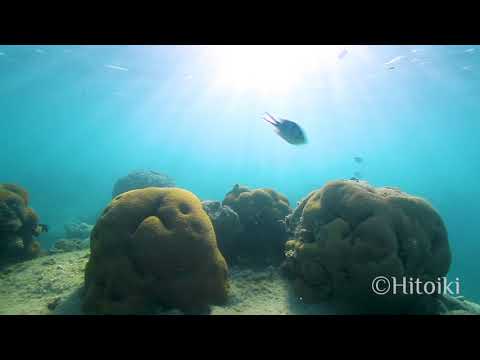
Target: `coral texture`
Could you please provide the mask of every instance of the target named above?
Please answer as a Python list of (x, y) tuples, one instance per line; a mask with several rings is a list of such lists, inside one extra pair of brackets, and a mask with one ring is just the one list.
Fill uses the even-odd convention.
[(299, 296), (306, 302), (316, 302), (329, 301), (348, 304), (360, 308), (384, 309), (406, 308), (417, 300), (416, 295), (393, 294), (393, 290), (384, 295), (376, 295), (372, 288), (372, 281), (378, 276), (384, 276), (390, 279), (395, 278), (399, 284), (404, 278), (418, 279), (423, 282), (434, 281), (446, 275), (450, 267), (451, 257), (446, 228), (438, 213), (424, 200), (392, 188), (375, 188), (365, 183), (350, 181), (332, 181), (319, 190), (311, 193), (302, 201), (297, 209), (287, 221), (293, 238), (286, 243), (284, 268), (293, 279)]
[(160, 173), (153, 171), (146, 171), (142, 170), (140, 171), (134, 171), (123, 177), (117, 180), (114, 186), (112, 193), (112, 198), (122, 193), (132, 190), (137, 189), (141, 189), (149, 187), (174, 187), (175, 185), (174, 181), (168, 175)]
[(38, 217), (34, 210), (28, 206), (29, 197), (27, 191), (18, 185), (12, 184), (0, 184), (0, 258), (8, 260), (32, 257), (39, 255), (41, 251), (39, 242), (33, 238), (39, 236), (42, 231), (42, 227), (38, 223)]
[(229, 261), (236, 261), (240, 259), (250, 260), (256, 263), (266, 264), (271, 263), (280, 262), (283, 257), (283, 245), (287, 239), (287, 234), (285, 224), (285, 217), (292, 212), (287, 198), (274, 190), (266, 188), (255, 189), (251, 190), (246, 187), (235, 185), (231, 192), (226, 194), (223, 205), (229, 207), (238, 214), (242, 226), (242, 230), (238, 236), (224, 247), (224, 253)]
[(87, 265), (85, 274), (86, 292), (83, 307), (85, 311), (99, 313), (143, 313), (152, 311), (156, 304), (178, 308), (184, 311), (205, 311), (210, 304), (220, 304), (226, 301), (228, 289), (226, 262), (218, 249), (213, 227), (198, 198), (190, 192), (179, 188), (162, 188), (153, 187), (126, 192), (114, 198), (97, 222), (91, 234), (91, 257)]

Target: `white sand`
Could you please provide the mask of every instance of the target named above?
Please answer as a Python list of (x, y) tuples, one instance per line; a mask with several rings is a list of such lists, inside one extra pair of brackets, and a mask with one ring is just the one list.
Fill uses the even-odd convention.
[[(84, 282), (84, 270), (88, 258), (89, 250), (78, 251), (51, 255), (20, 263), (3, 268), (0, 274), (0, 314), (54, 314), (46, 305), (57, 299), (61, 299), (55, 312), (59, 312), (72, 302), (79, 304), (78, 293)], [(66, 312), (79, 313), (79, 307), (71, 306)]]
[[(20, 263), (0, 269), (0, 315), (11, 314), (81, 314), (81, 296), (84, 280), (84, 272), (89, 253), (89, 249), (51, 255)], [(319, 305), (305, 305), (296, 299), (286, 279), (281, 276), (276, 268), (271, 267), (257, 272), (249, 269), (234, 268), (230, 269), (230, 294), (228, 302), (225, 306), (211, 306), (211, 315), (281, 315), (304, 314), (334, 314), (331, 310)], [(156, 314), (181, 314), (181, 311), (165, 311), (159, 310)], [(474, 311), (480, 313), (480, 306), (468, 301)], [(57, 307), (49, 309), (47, 305), (57, 300)], [(453, 311), (452, 315), (464, 314), (462, 311)]]

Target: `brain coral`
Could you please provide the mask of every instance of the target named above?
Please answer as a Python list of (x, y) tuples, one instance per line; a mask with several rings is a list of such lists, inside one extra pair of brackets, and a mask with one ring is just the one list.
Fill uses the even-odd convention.
[(140, 189), (150, 187), (175, 187), (174, 181), (170, 177), (165, 174), (160, 173), (153, 171), (145, 171), (141, 170), (132, 172), (125, 176), (117, 180), (114, 186), (112, 193), (112, 198), (122, 193), (132, 190), (136, 189)]
[(32, 208), (28, 208), (28, 192), (20, 186), (12, 184), (0, 184), (0, 254), (2, 258), (13, 258), (38, 255), (40, 251), (40, 244), (32, 237), (40, 235), (41, 231), (38, 226), (38, 217)]
[(451, 261), (451, 256), (446, 229), (441, 218), (433, 208), (424, 200), (391, 188), (373, 188), (367, 184), (350, 181), (335, 181), (326, 184), (323, 188), (308, 195), (288, 220), (288, 224), (293, 234), (293, 239), (286, 243), (286, 260), (284, 264), (286, 270), (295, 280), (296, 292), (307, 302), (318, 302), (329, 301), (359, 306), (363, 309), (391, 309), (411, 306), (416, 296), (399, 296), (377, 295), (372, 291), (372, 280), (378, 276), (394, 277), (401, 282), (403, 277), (428, 281), (433, 281), (447, 274)]
[(235, 240), (230, 242), (225, 248), (225, 254), (229, 260), (234, 260), (239, 257), (261, 263), (283, 259), (283, 245), (287, 239), (287, 234), (284, 221), (286, 216), (292, 212), (287, 198), (281, 194), (271, 189), (263, 188), (251, 190), (246, 187), (235, 185), (233, 189), (226, 195), (222, 205), (229, 207), (238, 214), (242, 226), (242, 230)]
[(85, 281), (86, 292), (83, 307), (85, 312), (106, 313), (141, 313), (150, 312), (156, 304), (178, 308), (184, 311), (202, 311), (208, 308), (208, 304), (220, 304), (226, 301), (228, 287), (226, 262), (218, 249), (212, 223), (202, 208), (200, 200), (191, 192), (177, 188), (162, 188), (153, 187), (126, 192), (114, 198), (97, 222), (91, 233), (91, 256), (86, 268)]

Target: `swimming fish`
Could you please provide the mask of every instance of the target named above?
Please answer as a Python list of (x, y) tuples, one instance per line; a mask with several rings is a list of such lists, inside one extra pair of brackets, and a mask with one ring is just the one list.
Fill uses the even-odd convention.
[(34, 236), (40, 236), (41, 233), (46, 232), (44, 233), (48, 232), (48, 225), (44, 224), (37, 224), (32, 230)]
[(275, 127), (276, 133), (286, 141), (291, 144), (295, 145), (299, 145), (307, 143), (306, 136), (304, 132), (298, 124), (292, 121), (284, 119), (277, 119), (268, 113), (265, 114), (267, 115), (262, 118)]
[(363, 158), (358, 156), (356, 156), (353, 158), (355, 162), (360, 163), (364, 162), (363, 161)]

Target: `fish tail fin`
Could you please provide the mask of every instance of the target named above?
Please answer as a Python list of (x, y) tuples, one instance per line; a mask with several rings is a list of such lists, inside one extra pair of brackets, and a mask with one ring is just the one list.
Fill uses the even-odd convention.
[(275, 126), (277, 124), (275, 123), (269, 119), (265, 117), (263, 117), (263, 121), (264, 120), (269, 123)]
[(263, 119), (271, 124), (277, 126), (275, 125), (279, 125), (279, 122), (271, 115), (267, 112), (266, 111), (266, 116), (263, 117)]

